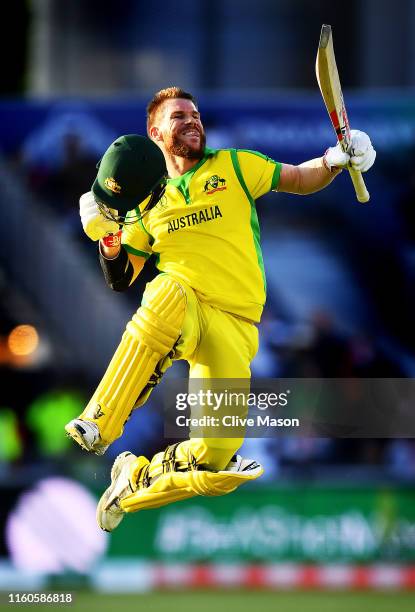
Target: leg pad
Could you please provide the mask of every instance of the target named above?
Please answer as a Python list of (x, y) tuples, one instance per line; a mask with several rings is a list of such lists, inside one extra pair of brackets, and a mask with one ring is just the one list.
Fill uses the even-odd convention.
[(204, 470), (199, 470), (197, 465), (193, 462), (186, 471), (175, 471), (174, 456), (176, 444), (166, 449), (163, 464), (163, 472), (160, 476), (153, 478), (149, 486), (145, 481), (148, 475), (150, 465), (146, 466), (144, 473), (138, 475), (138, 487), (136, 491), (121, 500), (120, 505), (125, 512), (134, 512), (144, 509), (154, 508), (199, 495), (208, 496), (214, 496), (223, 495), (231, 492), (241, 485), (262, 475), (264, 468), (255, 462), (239, 459), (240, 472), (235, 470), (234, 464), (230, 463), (227, 469), (216, 472)]
[(171, 362), (170, 355), (180, 336), (186, 310), (186, 294), (179, 283), (167, 275), (163, 274), (158, 276), (148, 285), (143, 297), (142, 305), (127, 325), (120, 344), (115, 353), (101, 382), (80, 418), (96, 422), (99, 428), (101, 438), (100, 444), (110, 444), (122, 434), (124, 425), (139, 397), (141, 405), (155, 384), (160, 380), (162, 374)]

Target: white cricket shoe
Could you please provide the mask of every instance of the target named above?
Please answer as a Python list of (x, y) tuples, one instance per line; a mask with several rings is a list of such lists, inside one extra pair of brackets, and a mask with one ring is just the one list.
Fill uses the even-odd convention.
[(83, 420), (78, 418), (71, 421), (65, 426), (65, 430), (70, 437), (81, 446), (84, 450), (91, 451), (98, 455), (103, 455), (107, 449), (109, 445), (100, 444), (101, 439), (99, 429), (96, 423), (92, 421)]
[(244, 458), (240, 455), (234, 455), (224, 471), (229, 472), (243, 472), (247, 474), (252, 475), (252, 477), (259, 477), (264, 471), (262, 466), (256, 461), (252, 459)]
[(122, 453), (116, 458), (111, 470), (111, 483), (104, 493), (101, 497), (97, 507), (96, 516), (97, 522), (100, 528), (107, 532), (111, 532), (117, 527), (124, 517), (125, 513), (120, 507), (119, 501), (134, 491), (131, 485), (130, 478), (130, 472), (132, 463), (138, 458), (135, 455), (127, 451)]

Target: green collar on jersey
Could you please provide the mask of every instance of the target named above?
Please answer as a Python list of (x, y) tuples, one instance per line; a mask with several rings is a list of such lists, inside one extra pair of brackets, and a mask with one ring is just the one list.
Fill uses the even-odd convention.
[(210, 157), (214, 155), (218, 150), (206, 147), (205, 146), (204, 154), (203, 158), (196, 164), (185, 173), (184, 174), (174, 178), (168, 178), (166, 183), (176, 187), (182, 194), (187, 204), (191, 203), (189, 192), (189, 184), (191, 179), (194, 174), (206, 161)]
[(217, 149), (205, 147), (204, 152), (204, 156), (191, 168), (184, 174), (174, 178), (168, 178), (167, 181), (170, 185), (171, 184), (178, 186), (183, 180), (187, 175), (193, 175), (195, 171), (201, 167), (206, 160), (217, 152)]

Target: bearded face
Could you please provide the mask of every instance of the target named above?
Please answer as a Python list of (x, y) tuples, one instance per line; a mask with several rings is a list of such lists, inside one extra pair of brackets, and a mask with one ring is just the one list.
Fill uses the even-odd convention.
[(194, 128), (189, 128), (178, 134), (174, 133), (169, 135), (165, 142), (166, 151), (170, 154), (187, 159), (201, 159), (203, 156), (206, 143), (206, 137), (203, 128), (200, 132), (198, 128), (192, 127)]
[(191, 160), (200, 160), (203, 156), (206, 143), (206, 136), (200, 119), (200, 115), (196, 107), (192, 101), (187, 99), (169, 99), (164, 102), (161, 112), (159, 128), (163, 136), (164, 147), (167, 154)]

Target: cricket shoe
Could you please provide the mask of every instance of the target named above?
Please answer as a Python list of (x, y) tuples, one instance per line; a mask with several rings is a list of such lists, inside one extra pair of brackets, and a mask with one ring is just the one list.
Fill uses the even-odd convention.
[[(135, 491), (131, 484), (130, 476), (132, 464), (136, 461), (137, 456), (130, 452), (126, 451), (117, 456), (111, 470), (111, 483), (101, 497), (97, 507), (96, 515), (97, 523), (102, 530), (109, 532), (113, 531), (119, 524), (124, 517), (125, 513), (120, 506), (120, 501)], [(148, 464), (148, 460), (142, 457), (146, 464)]]
[(234, 455), (224, 471), (233, 473), (236, 472), (240, 473), (243, 472), (255, 478), (261, 476), (264, 470), (263, 467), (259, 463), (252, 459), (244, 458), (240, 455)]
[(109, 445), (100, 444), (101, 439), (98, 425), (92, 421), (89, 421), (81, 419), (72, 419), (65, 427), (68, 436), (72, 438), (76, 442), (86, 451), (91, 451), (98, 455), (103, 455), (107, 449)]

